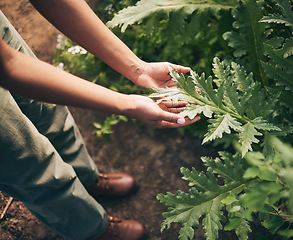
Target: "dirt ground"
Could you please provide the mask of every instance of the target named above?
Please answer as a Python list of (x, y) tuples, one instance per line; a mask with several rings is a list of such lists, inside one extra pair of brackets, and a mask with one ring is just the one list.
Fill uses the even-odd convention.
[[(140, 190), (134, 195), (121, 199), (105, 199), (100, 202), (111, 216), (136, 219), (145, 224), (149, 232), (149, 239), (154, 240), (163, 239), (168, 240), (177, 239), (179, 226), (174, 226), (160, 234), (160, 225), (163, 219), (162, 212), (166, 211), (166, 207), (156, 200), (156, 194), (170, 192), (175, 193), (177, 189), (187, 190), (187, 184), (181, 178), (180, 167), (195, 167), (201, 170), (200, 156), (212, 156), (216, 151), (211, 147), (201, 145), (201, 141), (190, 135), (180, 136), (177, 130), (160, 130), (145, 126), (140, 126), (130, 121), (121, 123), (114, 127), (114, 133), (108, 142), (103, 139), (99, 139), (93, 134), (94, 128), (92, 122), (101, 121), (107, 116), (102, 113), (81, 109), (71, 108), (72, 113), (88, 147), (89, 152), (101, 171), (106, 172), (126, 172), (135, 176), (140, 184)], [(58, 31), (52, 26), (25, 0), (1, 0), (0, 8), (40, 59), (50, 63), (54, 55)], [(22, 203), (14, 200), (0, 224), (0, 239), (5, 240), (58, 240), (63, 238), (57, 235), (37, 220), (26, 208)], [(9, 198), (10, 197), (0, 192), (0, 213), (2, 212)], [(195, 239), (204, 239), (202, 229), (197, 229)]]

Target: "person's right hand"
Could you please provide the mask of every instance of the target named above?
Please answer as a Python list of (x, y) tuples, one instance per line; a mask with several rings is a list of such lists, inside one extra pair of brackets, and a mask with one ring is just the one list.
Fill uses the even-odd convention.
[(131, 103), (131, 109), (129, 109), (125, 115), (142, 121), (148, 124), (155, 126), (159, 128), (177, 128), (187, 126), (197, 121), (201, 118), (198, 116), (191, 120), (188, 118), (183, 118), (177, 114), (182, 111), (182, 108), (186, 106), (187, 102), (180, 102), (174, 105), (170, 102), (161, 102), (160, 104), (156, 104), (153, 100), (147, 97), (138, 95), (129, 95)]

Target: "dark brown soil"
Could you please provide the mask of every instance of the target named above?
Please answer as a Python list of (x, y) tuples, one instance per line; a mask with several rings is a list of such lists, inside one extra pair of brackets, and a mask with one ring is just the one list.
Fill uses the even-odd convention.
[[(156, 200), (156, 194), (170, 192), (175, 193), (178, 189), (187, 190), (187, 184), (181, 178), (180, 167), (195, 167), (201, 170), (200, 156), (212, 155), (216, 152), (210, 147), (202, 147), (201, 141), (190, 135), (180, 136), (177, 130), (166, 129), (162, 130), (154, 129), (146, 125), (140, 126), (130, 120), (116, 125), (110, 141), (99, 139), (93, 134), (94, 128), (92, 123), (102, 121), (106, 115), (102, 113), (74, 108), (70, 108), (83, 136), (90, 154), (102, 172), (117, 172), (122, 171), (134, 175), (140, 183), (140, 189), (135, 195), (122, 199), (106, 199), (101, 202), (109, 214), (117, 217), (137, 219), (146, 225), (149, 231), (149, 240), (164, 239), (168, 240), (177, 239), (179, 226), (174, 226), (160, 234), (160, 225), (163, 219), (162, 212), (166, 211), (166, 207)], [(35, 11), (27, 0), (1, 0), (0, 8), (13, 24), (40, 59), (51, 63), (55, 51), (57, 31)], [(0, 226), (0, 239), (11, 240), (27, 239), (32, 240), (50, 239), (58, 240), (63, 238), (58, 236), (41, 223), (24, 207), (22, 203), (14, 200)], [(2, 212), (9, 198), (10, 197), (0, 192), (0, 213)], [(202, 229), (197, 229), (196, 234), (196, 239), (204, 239)]]

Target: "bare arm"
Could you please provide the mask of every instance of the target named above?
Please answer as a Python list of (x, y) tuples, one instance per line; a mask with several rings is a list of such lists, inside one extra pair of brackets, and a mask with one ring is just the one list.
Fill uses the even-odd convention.
[[(149, 98), (135, 95), (127, 95), (115, 92), (103, 87), (77, 77), (73, 75), (58, 69), (49, 64), (23, 54), (13, 49), (0, 38), (0, 85), (12, 91), (24, 96), (38, 100), (60, 104), (80, 107), (124, 115), (138, 119), (146, 123), (159, 127), (181, 127), (196, 121), (197, 119), (191, 121), (183, 119), (176, 114), (167, 111), (173, 111), (174, 107), (167, 106), (166, 111), (163, 110)], [(180, 118), (183, 124), (176, 124)]]
[(131, 80), (136, 79), (138, 74), (143, 68), (145, 63), (141, 60), (118, 38), (112, 33), (96, 15), (84, 0), (29, 0), (39, 12), (58, 29), (75, 42), (79, 44), (117, 71), (119, 72)]
[(75, 42), (82, 46), (114, 69), (138, 85), (149, 87), (158, 87), (173, 86), (175, 85), (168, 74), (168, 66), (172, 67), (180, 73), (185, 73), (190, 71), (190, 69), (185, 67), (168, 63), (147, 63), (138, 58), (121, 40), (110, 31), (92, 10), (84, 0), (29, 0), (39, 12), (58, 29)]

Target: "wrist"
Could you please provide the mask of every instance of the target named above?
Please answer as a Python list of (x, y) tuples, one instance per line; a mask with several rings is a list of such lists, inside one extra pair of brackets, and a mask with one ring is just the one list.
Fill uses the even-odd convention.
[(126, 73), (130, 75), (125, 77), (127, 77), (127, 78), (137, 85), (137, 81), (141, 75), (144, 71), (145, 68), (147, 64), (146, 62), (140, 59), (137, 60), (130, 64), (130, 71), (126, 71), (128, 72)]
[(135, 107), (135, 103), (133, 99), (132, 95), (122, 94), (122, 97), (120, 98), (119, 105), (120, 106), (118, 110), (117, 114), (126, 116), (131, 117), (132, 117), (132, 114), (130, 114), (134, 111)]

